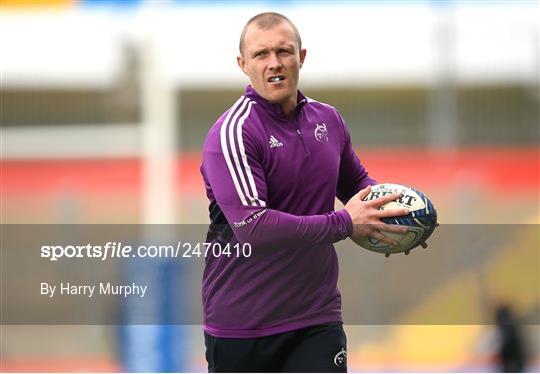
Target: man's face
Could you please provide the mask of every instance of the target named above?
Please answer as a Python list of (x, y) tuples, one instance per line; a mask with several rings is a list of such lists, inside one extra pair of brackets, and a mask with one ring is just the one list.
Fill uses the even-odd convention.
[(238, 56), (238, 65), (249, 78), (254, 89), (263, 97), (271, 103), (278, 103), (286, 106), (296, 103), (296, 99), (299, 76), (299, 70), (305, 58), (306, 53), (305, 49), (300, 50), (293, 28), (288, 23), (284, 22), (269, 30), (260, 29), (256, 24), (251, 24), (245, 34), (242, 56)]

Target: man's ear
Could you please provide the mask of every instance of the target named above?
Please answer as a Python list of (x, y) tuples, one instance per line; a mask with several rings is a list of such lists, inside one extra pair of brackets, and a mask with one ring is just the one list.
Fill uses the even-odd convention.
[(246, 68), (246, 63), (242, 56), (243, 55), (238, 55), (237, 58), (237, 63), (240, 68), (244, 73), (244, 74), (248, 75)]
[(301, 49), (300, 52), (300, 67), (302, 67), (303, 63), (304, 63), (307, 52), (307, 50), (305, 49)]

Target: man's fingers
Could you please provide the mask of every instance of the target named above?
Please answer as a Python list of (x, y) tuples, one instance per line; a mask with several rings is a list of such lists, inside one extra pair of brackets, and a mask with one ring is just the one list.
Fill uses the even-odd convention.
[(395, 233), (405, 234), (408, 230), (407, 227), (401, 226), (403, 225), (386, 224), (383, 224), (379, 225), (375, 225), (378, 230), (381, 231), (385, 231)]
[(424, 248), (424, 249), (428, 247), (428, 244), (425, 242), (421, 244), (422, 248)]
[(389, 202), (399, 199), (402, 195), (399, 193), (393, 193), (382, 197), (371, 200), (370, 199), (370, 204), (373, 206), (377, 207), (377, 208)]
[(399, 208), (401, 209), (395, 209), (379, 210), (374, 213), (378, 218), (385, 218), (397, 216), (401, 216), (406, 215), (410, 213), (408, 209), (404, 208)]
[(357, 198), (361, 200), (362, 200), (368, 196), (371, 191), (371, 186), (367, 186), (367, 187), (359, 191), (356, 195)]
[(368, 235), (368, 236), (378, 240), (394, 246), (398, 244), (399, 243), (395, 240), (386, 236), (379, 231), (378, 230), (374, 230), (373, 232)]

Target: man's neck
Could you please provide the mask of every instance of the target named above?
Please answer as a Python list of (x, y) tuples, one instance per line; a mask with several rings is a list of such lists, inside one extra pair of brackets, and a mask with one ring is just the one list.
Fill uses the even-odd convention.
[(297, 101), (296, 97), (294, 97), (292, 98), (286, 102), (281, 104), (282, 109), (284, 114), (286, 117), (290, 117), (293, 115), (297, 105)]

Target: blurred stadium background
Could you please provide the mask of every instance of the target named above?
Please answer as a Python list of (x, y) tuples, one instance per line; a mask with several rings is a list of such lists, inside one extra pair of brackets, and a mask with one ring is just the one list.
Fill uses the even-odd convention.
[[(207, 222), (207, 204), (199, 171), (202, 143), (209, 126), (241, 94), (247, 81), (235, 64), (239, 34), (246, 20), (260, 11), (273, 10), (287, 14), (298, 26), (308, 53), (300, 88), (310, 97), (335, 105), (346, 118), (359, 156), (376, 179), (412, 185), (428, 193), (437, 206), (442, 224), (528, 224), (536, 234), (539, 221), (539, 65), (540, 61), (539, 8), (537, 1), (370, 1), (306, 2), (297, 0), (252, 2), (157, 0), (0, 0), (2, 158), (1, 163), (1, 219), (4, 224), (184, 223), (203, 224)], [(150, 341), (152, 325), (122, 333), (113, 326), (1, 326), (1, 371), (206, 371), (201, 326), (169, 326), (169, 340)], [(485, 325), (444, 326), (401, 324), (382, 326), (349, 326), (349, 371), (494, 371), (488, 315)], [(540, 309), (538, 235), (497, 243), (491, 258), (476, 269), (464, 268), (410, 310), (412, 314), (445, 309), (444, 300), (463, 304), (463, 298), (490, 298), (510, 303), (525, 320), (536, 321)], [(540, 370), (538, 325), (526, 328), (531, 356), (529, 370)], [(156, 360), (171, 343), (172, 335), (181, 340), (178, 351)], [(415, 258), (410, 257), (395, 271), (414, 272)], [(477, 289), (474, 278), (481, 271), (490, 289)], [(479, 313), (478, 302), (464, 305), (464, 313)], [(356, 265), (344, 261), (342, 273), (354, 274)], [(342, 282), (343, 294), (356, 291)], [(372, 254), (361, 252), (358, 256), (360, 262)], [(141, 344), (126, 353), (125, 345)], [(523, 286), (533, 292), (513, 292)]]

